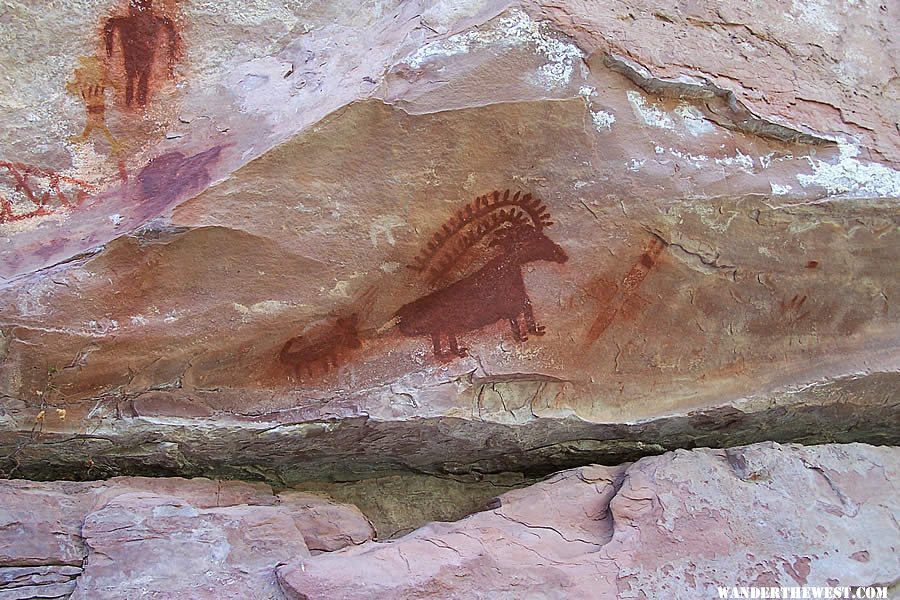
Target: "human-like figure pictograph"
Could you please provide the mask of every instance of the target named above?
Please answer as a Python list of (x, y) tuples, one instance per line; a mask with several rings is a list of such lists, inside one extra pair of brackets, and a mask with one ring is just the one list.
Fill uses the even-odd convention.
[(107, 57), (112, 58), (117, 34), (123, 58), (126, 78), (125, 87), (125, 104), (130, 107), (135, 104), (143, 109), (149, 101), (149, 85), (155, 62), (157, 48), (163, 47), (167, 54), (167, 69), (171, 75), (178, 53), (179, 37), (172, 19), (154, 14), (151, 0), (130, 0), (128, 16), (114, 17), (107, 20), (104, 29), (104, 34)]
[(85, 105), (87, 115), (85, 127), (80, 134), (69, 139), (74, 143), (83, 143), (89, 140), (94, 130), (102, 133), (110, 145), (113, 154), (117, 154), (120, 149), (119, 143), (113, 136), (106, 124), (105, 118), (106, 106), (106, 92), (109, 82), (106, 70), (101, 60), (93, 56), (79, 58), (79, 67), (75, 69), (74, 78), (66, 83), (66, 88), (69, 94), (81, 98)]

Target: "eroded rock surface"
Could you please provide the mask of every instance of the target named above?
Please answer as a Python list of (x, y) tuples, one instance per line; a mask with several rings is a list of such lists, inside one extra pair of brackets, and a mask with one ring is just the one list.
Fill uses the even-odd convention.
[[(898, 444), (900, 369), (900, 165), (896, 7), (887, 3), (805, 0), (740, 3), (675, 0), (430, 0), (320, 1), (71, 0), (62, 4), (6, 0), (0, 20), (0, 476), (59, 482), (44, 485), (17, 480), (0, 484), (0, 597), (279, 597), (275, 566), (288, 593), (302, 598), (362, 595), (352, 576), (395, 597), (423, 594), (504, 597), (571, 595), (638, 597), (644, 588), (682, 596), (728, 575), (743, 582), (873, 583), (896, 580), (896, 551), (873, 532), (888, 530), (896, 452), (863, 446), (783, 447), (663, 454), (677, 448), (730, 447), (759, 442)], [(496, 495), (576, 466), (463, 521), (429, 525), (387, 545), (428, 520), (456, 521)], [(259, 486), (176, 477), (265, 481)], [(793, 503), (792, 484), (814, 500)], [(318, 490), (360, 509), (309, 494)], [(689, 563), (670, 556), (691, 547)]]
[[(865, 446), (753, 446), (736, 450), (666, 451), (774, 442), (898, 444), (900, 369), (900, 241), (896, 8), (885, 3), (828, 0), (756, 3), (502, 0), (334, 2), (73, 0), (64, 4), (5, 1), (0, 55), (0, 476), (91, 483), (9, 481), (0, 486), (0, 597), (279, 597), (276, 566), (284, 592), (295, 597), (422, 596), (639, 597), (643, 590), (690, 598), (716, 584), (862, 585), (897, 581), (896, 451)], [(263, 481), (261, 485), (178, 479), (174, 476)], [(359, 509), (309, 494), (318, 490)], [(527, 489), (513, 489), (575, 467)]]
[(128, 493), (118, 496), (86, 517), (82, 532), (89, 551), (74, 597), (79, 599), (104, 598), (127, 598), (161, 596), (203, 598), (246, 598), (261, 599), (275, 597), (275, 583), (271, 572), (274, 565), (289, 558), (310, 554), (301, 532), (290, 515), (276, 507), (243, 506), (197, 509), (179, 498), (155, 494)]
[[(535, 484), (500, 494), (473, 514), (455, 522), (432, 522), (390, 541), (375, 541), (371, 523), (356, 507), (290, 488), (275, 494), (264, 485), (174, 478), (116, 478), (99, 483), (0, 481), (0, 598), (129, 598), (371, 598), (642, 598), (649, 592), (671, 598), (718, 597), (717, 586), (891, 586), (900, 579), (897, 476), (900, 469), (900, 450), (861, 444), (806, 446), (763, 443), (721, 450), (681, 450), (613, 467), (592, 465), (557, 473)], [(371, 521), (390, 522), (422, 493), (394, 497), (387, 482), (378, 503), (368, 502)]]
[(390, 597), (399, 598), (642, 598), (650, 596), (676, 598), (718, 597), (717, 586), (862, 586), (897, 582), (899, 574), (896, 478), (900, 464), (898, 450), (858, 444), (806, 447), (765, 443), (725, 450), (678, 451), (617, 467), (590, 466), (560, 473), (536, 485), (499, 496), (493, 509), (453, 523), (434, 523), (391, 543), (372, 542), (326, 555), (300, 559), (279, 569), (279, 580), (289, 598), (305, 599)]
[[(892, 8), (873, 4), (805, 3), (736, 9), (707, 3), (471, 2), (384, 2), (356, 11), (337, 3), (234, 3), (156, 2), (142, 18), (123, 1), (73, 2), (66, 14), (13, 2), (22, 34), (3, 45), (20, 54), (27, 39), (41, 40), (27, 64), (8, 59), (3, 87), (32, 86), (12, 93), (0, 149), (0, 474), (43, 479), (146, 475), (233, 477), (289, 485), (312, 479), (346, 481), (413, 471), (440, 475), (519, 471), (540, 475), (587, 462), (627, 460), (677, 447), (722, 446), (763, 440), (896, 442), (898, 371), (898, 159), (891, 107), (896, 103)], [(160, 49), (127, 70), (122, 37), (142, 20)]]
[(372, 539), (375, 531), (358, 508), (301, 492), (285, 492), (276, 496), (266, 485), (193, 479), (116, 478), (102, 482), (68, 483), (35, 483), (18, 480), (0, 481), (0, 599), (69, 597), (85, 599), (110, 598), (205, 598), (266, 599), (280, 597), (273, 572), (276, 565), (315, 552), (330, 551)]

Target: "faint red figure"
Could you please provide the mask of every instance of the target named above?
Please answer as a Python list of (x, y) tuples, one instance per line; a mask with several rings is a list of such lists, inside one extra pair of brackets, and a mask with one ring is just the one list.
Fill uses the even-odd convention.
[(655, 237), (650, 239), (639, 258), (622, 280), (621, 285), (611, 282), (606, 282), (611, 288), (607, 301), (598, 313), (586, 336), (587, 345), (595, 343), (619, 315), (628, 318), (633, 318), (643, 307), (647, 302), (640, 298), (637, 293), (638, 289), (651, 271), (657, 266), (660, 256), (667, 246), (661, 239)]
[(146, 106), (149, 98), (149, 82), (155, 61), (157, 48), (164, 41), (160, 38), (166, 37), (168, 42), (166, 49), (168, 53), (167, 63), (168, 73), (172, 76), (175, 62), (178, 56), (179, 36), (171, 19), (153, 14), (152, 0), (130, 0), (129, 16), (108, 18), (104, 29), (104, 34), (107, 57), (112, 57), (115, 37), (118, 31), (120, 45), (123, 55), (126, 78), (125, 91), (125, 101), (127, 106), (133, 106), (135, 99), (135, 82), (137, 86), (136, 97), (137, 105), (142, 108)]
[[(12, 178), (14, 189), (25, 197), (34, 208), (26, 212), (16, 212), (12, 201), (0, 194), (0, 224), (53, 214), (62, 209), (78, 207), (95, 188), (86, 182), (61, 175), (53, 171), (46, 170), (23, 164), (0, 161), (0, 175)], [(70, 190), (67, 195), (64, 186)], [(43, 193), (38, 192), (43, 189)]]
[(293, 369), (298, 378), (311, 378), (318, 372), (323, 375), (337, 366), (351, 351), (360, 349), (363, 344), (359, 327), (359, 317), (355, 313), (347, 317), (339, 317), (331, 326), (319, 330), (310, 335), (293, 337), (285, 343), (279, 354), (280, 361)]
[(77, 144), (87, 142), (95, 130), (103, 134), (110, 146), (113, 154), (118, 154), (121, 147), (110, 131), (105, 122), (106, 102), (106, 90), (109, 83), (105, 67), (98, 57), (79, 57), (79, 67), (75, 69), (74, 78), (66, 83), (66, 90), (72, 95), (81, 98), (85, 105), (87, 117), (85, 126), (81, 134), (71, 137), (70, 141)]

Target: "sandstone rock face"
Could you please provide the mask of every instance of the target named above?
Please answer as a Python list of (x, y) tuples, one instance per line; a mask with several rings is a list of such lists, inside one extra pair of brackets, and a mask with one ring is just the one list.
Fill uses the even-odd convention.
[(5, 600), (23, 600), (35, 598), (67, 598), (76, 588), (76, 577), (82, 573), (82, 568), (70, 566), (40, 566), (38, 567), (0, 567), (0, 596)]
[[(4, 0), (0, 20), (0, 479), (0, 509), (0, 597), (280, 597), (276, 565), (286, 592), (300, 598), (362, 595), (352, 576), (368, 579), (386, 595), (478, 596), (484, 584), (506, 597), (610, 594), (637, 597), (650, 588), (681, 596), (728, 575), (745, 582), (884, 582), (896, 577), (896, 562), (873, 528), (888, 529), (895, 451), (864, 446), (766, 447), (684, 453), (698, 447), (726, 448), (762, 442), (898, 445), (900, 370), (900, 155), (896, 8), (888, 3), (808, 0), (754, 2), (590, 0), (218, 0), (70, 0), (64, 3)], [(788, 485), (802, 487), (815, 501), (794, 503)], [(460, 521), (503, 492), (502, 505)], [(688, 560), (671, 558), (683, 546), (695, 549)]]
[(372, 539), (375, 532), (357, 508), (296, 491), (275, 495), (266, 485), (204, 480), (131, 478), (115, 478), (105, 482), (40, 484), (15, 480), (0, 482), (0, 589), (1, 599), (73, 597), (81, 599), (114, 598), (206, 598), (265, 599), (281, 597), (273, 574), (276, 565), (314, 552), (329, 551)]
[(402, 536), (432, 521), (456, 521), (468, 515), (485, 510), (499, 493), (526, 486), (536, 482), (538, 478), (526, 477), (519, 473), (503, 473), (482, 475), (478, 477), (444, 477), (414, 473), (400, 473), (386, 476), (343, 482), (308, 481), (299, 485), (300, 489), (329, 497), (341, 503), (357, 506), (370, 521), (376, 532), (378, 539), (385, 540)]
[(74, 598), (127, 598), (161, 596), (203, 598), (275, 598), (275, 582), (271, 575), (273, 565), (289, 557), (303, 556), (309, 552), (291, 516), (274, 507), (230, 507), (199, 510), (177, 498), (153, 494), (122, 494), (86, 518), (83, 533), (90, 549)]
[(286, 512), (294, 521), (297, 528), (301, 531), (309, 549), (314, 552), (329, 552), (351, 545), (361, 544), (373, 538), (373, 527), (362, 513), (355, 506), (336, 503), (312, 494), (292, 491), (288, 491), (278, 494), (281, 512)]
[(434, 523), (392, 543), (373, 542), (325, 555), (300, 559), (279, 569), (279, 579), (288, 597), (306, 600), (333, 598), (664, 598), (718, 597), (717, 586), (854, 586), (893, 583), (900, 577), (895, 516), (900, 508), (896, 486), (900, 457), (897, 450), (863, 445), (800, 447), (765, 443), (725, 450), (678, 451), (617, 467), (590, 466), (560, 473), (536, 485), (499, 496), (495, 508), (453, 523)]
[(391, 541), (374, 541), (370, 522), (355, 507), (291, 489), (275, 494), (264, 485), (172, 478), (115, 478), (101, 483), (0, 481), (0, 595), (1, 599), (278, 598), (569, 598), (718, 597), (717, 586), (844, 586), (887, 585), (900, 579), (896, 484), (900, 462), (898, 449), (855, 444), (806, 447), (765, 443), (722, 450), (675, 451), (615, 467), (588, 466), (559, 473), (533, 485), (501, 494), (481, 511), (455, 522), (434, 522)]
[(616, 462), (677, 447), (720, 446), (763, 440), (896, 442), (898, 355), (898, 152), (891, 107), (897, 102), (894, 19), (887, 6), (800, 2), (728, 9), (715, 3), (465, 2), (379, 2), (361, 11), (336, 3), (217, 3), (158, 1), (143, 13), (122, 0), (71, 3), (66, 13), (13, 2), (24, 35), (7, 36), (8, 127), (0, 137), (0, 473), (45, 479), (145, 475), (233, 477), (290, 485), (313, 479), (345, 481), (409, 471), (458, 476), (519, 470), (538, 475), (592, 461)]

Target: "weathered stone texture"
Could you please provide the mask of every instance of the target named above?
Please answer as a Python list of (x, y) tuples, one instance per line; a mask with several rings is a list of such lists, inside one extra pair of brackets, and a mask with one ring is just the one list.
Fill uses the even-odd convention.
[[(274, 565), (300, 559), (280, 572), (290, 594), (361, 594), (347, 578), (357, 574), (395, 595), (479, 595), (485, 581), (503, 598), (548, 585), (574, 594), (639, 595), (642, 588), (684, 595), (727, 574), (744, 582), (890, 582), (897, 566), (872, 528), (888, 528), (889, 486), (875, 464), (893, 465), (895, 452), (862, 446), (786, 447), (666, 454), (669, 450), (776, 442), (898, 445), (900, 370), (900, 139), (898, 132), (897, 8), (889, 3), (804, 0), (747, 3), (675, 0), (381, 0), (376, 1), (4, 0), (0, 19), (0, 476), (59, 482), (44, 485), (16, 479), (0, 485), (0, 597), (100, 597), (278, 597)], [(458, 521), (497, 494), (565, 469), (551, 480), (504, 496), (505, 505), (458, 522), (428, 525), (389, 545), (380, 544), (434, 520)], [(786, 482), (806, 490), (813, 502), (789, 503)], [(669, 558), (682, 545), (693, 549), (689, 564)], [(308, 494), (318, 491), (357, 505), (356, 509)], [(830, 547), (818, 546), (813, 519), (820, 523)], [(178, 477), (259, 481), (258, 486)]]
[(314, 552), (330, 551), (372, 539), (375, 533), (365, 516), (354, 507), (300, 492), (285, 492), (276, 496), (266, 485), (179, 478), (114, 478), (103, 482), (69, 483), (35, 483), (16, 480), (0, 482), (0, 599), (73, 597), (78, 599), (193, 598), (278, 599), (274, 566)]
[[(890, 585), (900, 577), (895, 516), (900, 508), (896, 486), (900, 459), (897, 449), (859, 444), (814, 446), (763, 444), (719, 450), (675, 451), (615, 467), (589, 466), (561, 472), (535, 484), (501, 494), (472, 515), (454, 522), (433, 522), (390, 541), (373, 541), (373, 528), (358, 509), (298, 490), (284, 490), (275, 496), (266, 486), (205, 480), (118, 478), (103, 482), (67, 483), (0, 482), (4, 520), (0, 525), (0, 598), (245, 598), (345, 598), (639, 598), (648, 595), (678, 598), (717, 596), (717, 585), (814, 586)], [(389, 508), (390, 489), (385, 485), (380, 507), (371, 508), (373, 519)], [(419, 492), (393, 502), (416, 502)]]
[[(149, 9), (157, 41), (175, 40), (148, 59), (148, 96), (128, 98), (120, 29), (136, 22), (123, 1), (74, 2), (65, 14), (12, 3), (27, 35), (9, 37), (9, 52), (33, 52), (34, 61), (5, 63), (16, 75), (1, 83), (35, 82), (11, 98), (0, 147), (2, 195), (12, 201), (0, 224), (0, 473), (41, 478), (152, 474), (255, 478), (275, 484), (390, 475), (410, 468), (440, 474), (477, 470), (547, 472), (612, 456), (614, 461), (696, 443), (727, 445), (763, 440), (894, 442), (898, 363), (898, 196), (892, 10), (874, 4), (806, 3), (735, 8), (709, 3), (475, 2), (384, 2), (351, 12), (334, 3), (230, 3), (158, 2)], [(105, 122), (118, 147), (84, 128), (91, 103), (105, 102)], [(521, 196), (482, 215), (474, 199), (510, 189)], [(82, 94), (95, 69), (107, 69), (102, 97)], [(757, 426), (798, 416), (799, 427), (771, 436)], [(466, 213), (480, 215), (454, 229), (441, 226)], [(505, 260), (500, 271), (478, 269)]]
[(279, 569), (279, 579), (289, 598), (305, 599), (390, 597), (395, 598), (677, 598), (718, 597), (717, 586), (859, 586), (891, 583), (900, 578), (895, 515), (900, 507), (895, 482), (900, 464), (897, 450), (860, 445), (803, 447), (766, 443), (725, 450), (678, 451), (617, 467), (584, 467), (555, 475), (539, 484), (499, 496), (495, 508), (453, 523), (434, 523), (391, 543), (372, 542), (326, 555), (301, 559)]

